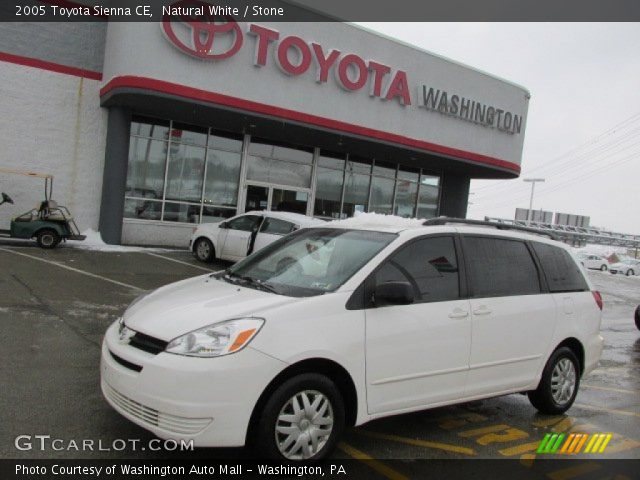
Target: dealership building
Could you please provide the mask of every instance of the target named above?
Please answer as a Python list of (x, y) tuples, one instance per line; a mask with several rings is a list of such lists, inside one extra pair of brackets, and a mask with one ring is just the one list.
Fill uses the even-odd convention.
[[(53, 198), (71, 209), (81, 230), (98, 229), (106, 243), (185, 246), (195, 223), (216, 222), (249, 210), (287, 210), (327, 219), (346, 218), (360, 211), (424, 218), (442, 215), (465, 217), (471, 178), (511, 178), (519, 176), (529, 95), (523, 87), (407, 44), (349, 24), (334, 22), (257, 22), (198, 25), (167, 16), (163, 22), (0, 23), (0, 105), (1, 166), (55, 175)], [(41, 186), (34, 180), (0, 175), (0, 189), (14, 197), (15, 205), (0, 209), (1, 224), (41, 201)]]

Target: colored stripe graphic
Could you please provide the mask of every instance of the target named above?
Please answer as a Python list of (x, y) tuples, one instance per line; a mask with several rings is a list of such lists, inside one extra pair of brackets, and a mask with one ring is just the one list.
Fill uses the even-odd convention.
[(612, 437), (612, 434), (607, 434), (604, 433), (600, 434), (594, 434), (591, 438), (584, 452), (585, 453), (603, 453), (605, 449)]
[(555, 453), (559, 448), (562, 442), (565, 437), (564, 433), (556, 434), (558, 433), (547, 433), (541, 442), (536, 452), (537, 453)]

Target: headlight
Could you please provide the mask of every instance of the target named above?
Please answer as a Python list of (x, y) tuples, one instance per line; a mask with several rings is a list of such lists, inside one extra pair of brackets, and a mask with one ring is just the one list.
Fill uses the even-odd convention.
[(120, 342), (124, 343), (128, 343), (131, 337), (135, 335), (135, 331), (128, 328), (124, 323), (124, 318), (120, 317), (118, 320), (118, 333)]
[(189, 356), (204, 357), (212, 357), (221, 356), (237, 352), (249, 344), (264, 324), (264, 320), (259, 318), (242, 318), (216, 323), (176, 338), (168, 344), (165, 351), (171, 353)]

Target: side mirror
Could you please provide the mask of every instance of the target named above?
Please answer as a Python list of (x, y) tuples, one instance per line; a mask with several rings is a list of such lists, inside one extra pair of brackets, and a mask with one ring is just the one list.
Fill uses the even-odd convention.
[(221, 229), (227, 229), (228, 227), (227, 223), (226, 222), (222, 222), (218, 224), (218, 227)]
[(405, 305), (414, 303), (415, 299), (414, 290), (411, 284), (407, 282), (386, 282), (375, 287), (374, 296), (375, 304), (378, 305), (390, 304), (395, 305)]

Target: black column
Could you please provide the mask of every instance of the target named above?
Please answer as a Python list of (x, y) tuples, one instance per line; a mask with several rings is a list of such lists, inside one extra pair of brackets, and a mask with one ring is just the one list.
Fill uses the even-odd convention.
[(107, 244), (117, 245), (121, 243), (122, 225), (128, 161), (129, 140), (131, 116), (129, 111), (120, 107), (110, 107), (109, 112), (103, 178), (101, 206), (100, 207), (99, 228), (102, 238)]
[(470, 185), (470, 178), (466, 176), (453, 174), (445, 172), (442, 178), (442, 185), (439, 215), (458, 218), (466, 218)]

